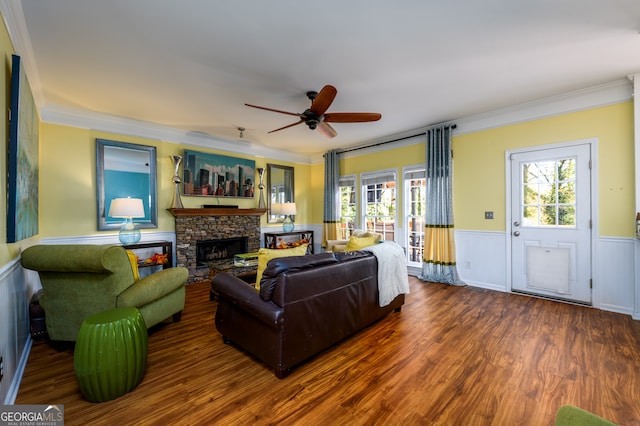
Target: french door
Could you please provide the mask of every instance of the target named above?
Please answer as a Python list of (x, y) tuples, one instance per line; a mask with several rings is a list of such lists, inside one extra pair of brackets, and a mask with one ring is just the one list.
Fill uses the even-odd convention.
[(512, 153), (510, 157), (511, 183), (511, 279), (512, 291), (527, 293), (587, 304), (591, 304), (591, 221), (591, 147), (588, 143), (561, 147), (542, 149)]

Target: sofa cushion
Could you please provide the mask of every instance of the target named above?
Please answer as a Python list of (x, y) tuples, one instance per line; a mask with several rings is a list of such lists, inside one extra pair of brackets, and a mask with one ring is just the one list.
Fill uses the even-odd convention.
[(332, 252), (328, 252), (309, 255), (301, 257), (287, 257), (277, 258), (270, 261), (262, 276), (262, 280), (260, 284), (260, 295), (263, 300), (270, 301), (278, 281), (280, 275), (285, 272), (289, 272), (301, 270), (339, 262)]
[(258, 263), (256, 279), (256, 290), (260, 289), (261, 278), (266, 267), (269, 261), (276, 258), (296, 256), (304, 256), (306, 253), (308, 244), (304, 244), (297, 247), (288, 249), (274, 249), (260, 248), (258, 252)]
[(345, 249), (346, 252), (360, 250), (366, 247), (373, 246), (371, 245), (377, 244), (378, 240), (375, 236), (358, 237), (352, 235), (349, 240)]

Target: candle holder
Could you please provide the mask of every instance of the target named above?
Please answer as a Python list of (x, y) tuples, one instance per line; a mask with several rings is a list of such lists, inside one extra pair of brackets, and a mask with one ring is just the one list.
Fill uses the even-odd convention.
[(258, 209), (266, 209), (266, 205), (264, 195), (264, 186), (263, 181), (265, 168), (257, 168), (257, 170), (259, 174), (259, 185), (258, 187), (260, 191), (258, 207)]
[(181, 179), (179, 175), (179, 167), (182, 160), (182, 156), (169, 156), (173, 162), (174, 168), (175, 169), (174, 174), (172, 181), (175, 185), (175, 190), (173, 200), (171, 207), (173, 209), (184, 208), (180, 196), (180, 191), (179, 187), (181, 182)]

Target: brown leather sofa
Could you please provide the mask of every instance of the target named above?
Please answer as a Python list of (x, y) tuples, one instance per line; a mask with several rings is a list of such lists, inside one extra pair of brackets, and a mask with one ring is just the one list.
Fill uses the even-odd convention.
[(217, 274), (212, 281), (212, 290), (220, 297), (214, 322), (225, 343), (234, 343), (275, 369), (275, 375), (279, 378), (285, 378), (292, 368), (321, 351), (364, 328), (393, 310), (399, 311), (404, 302), (404, 295), (400, 293), (388, 306), (380, 307), (378, 303), (377, 260), (370, 252), (353, 252), (349, 253), (322, 253), (312, 255), (272, 259), (265, 270), (258, 293), (251, 285), (227, 273)]

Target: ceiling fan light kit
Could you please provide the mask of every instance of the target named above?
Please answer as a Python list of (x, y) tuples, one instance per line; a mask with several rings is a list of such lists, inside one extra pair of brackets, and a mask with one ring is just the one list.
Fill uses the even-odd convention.
[(279, 131), (304, 123), (308, 126), (310, 130), (317, 130), (326, 137), (332, 138), (336, 136), (337, 132), (328, 122), (343, 123), (353, 123), (377, 121), (381, 119), (381, 114), (377, 113), (347, 112), (326, 113), (335, 98), (337, 94), (337, 89), (330, 85), (325, 85), (320, 92), (310, 91), (306, 93), (307, 97), (311, 100), (311, 107), (300, 114), (260, 106), (246, 103), (244, 104), (250, 107), (300, 117), (299, 121), (293, 123), (268, 132), (271, 133)]

